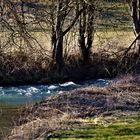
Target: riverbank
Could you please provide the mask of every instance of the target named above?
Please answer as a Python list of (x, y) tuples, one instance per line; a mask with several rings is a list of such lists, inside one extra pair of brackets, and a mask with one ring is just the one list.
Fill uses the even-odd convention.
[(29, 54), (22, 54), (19, 52), (12, 54), (8, 54), (8, 56), (2, 56), (4, 62), (0, 62), (0, 86), (11, 86), (32, 85), (38, 85), (42, 84), (43, 85), (48, 84), (63, 83), (69, 81), (77, 82), (86, 80), (103, 78), (113, 78), (117, 76), (118, 75), (129, 73), (139, 74), (140, 73), (140, 69), (139, 56), (135, 54), (131, 53), (126, 55), (123, 54), (124, 51), (121, 51), (116, 54), (108, 54), (107, 52), (103, 53), (93, 53), (91, 56), (91, 60), (85, 64), (80, 57), (80, 55), (71, 55), (70, 58), (65, 61), (65, 63), (62, 68), (61, 71), (57, 69), (55, 63), (50, 59), (46, 57), (46, 58), (40, 54), (35, 54), (31, 57), (27, 57), (31, 55)]
[(26, 108), (21, 114), (21, 118), (11, 132), (12, 133), (8, 136), (9, 140), (19, 140), (20, 138), (25, 139), (35, 139), (40, 138), (45, 139), (59, 130), (64, 130), (71, 129), (72, 125), (77, 123), (76, 119), (77, 120), (95, 117), (105, 113), (109, 113), (113, 111), (120, 111), (124, 113), (129, 111), (132, 112), (140, 112), (140, 77), (138, 76), (133, 77), (129, 75), (115, 80), (111, 85), (103, 88), (95, 87), (89, 87), (81, 89), (75, 90), (61, 94), (53, 96), (39, 103), (37, 103), (31, 106)]
[[(43, 84), (41, 85), (49, 84), (53, 84), (62, 83), (70, 81), (76, 82), (81, 81), (92, 79), (105, 78), (110, 78), (115, 76), (117, 71), (117, 68), (115, 73), (115, 71), (114, 71), (117, 64), (117, 60), (108, 58), (106, 56), (100, 57), (102, 56), (95, 56), (98, 54), (95, 54), (90, 62), (86, 63), (83, 63), (81, 59), (79, 57), (81, 56), (71, 56), (65, 63), (63, 67), (60, 72), (56, 67), (54, 62), (50, 59), (46, 58), (43, 58), (46, 56), (42, 56), (38, 54), (37, 54), (31, 58), (27, 56), (31, 56), (28, 54), (23, 55), (19, 53), (19, 54), (16, 54), (16, 52), (13, 56), (12, 53), (8, 58), (8, 56), (2, 59), (9, 62), (6, 65), (6, 67), (4, 62), (1, 62), (0, 72), (0, 86), (11, 86), (32, 85), (38, 85)], [(24, 58), (25, 59), (24, 57), (28, 58), (25, 62)], [(20, 58), (19, 57), (20, 54)]]
[(103, 114), (95, 117), (84, 119), (79, 120), (68, 130), (59, 131), (54, 133), (55, 134), (50, 135), (48, 139), (51, 140), (139, 140), (140, 138), (140, 114), (137, 112), (129, 112), (113, 111), (115, 112), (111, 112), (108, 114)]
[(4, 138), (11, 130), (17, 121), (18, 121), (23, 108), (24, 108), (23, 106), (19, 106), (9, 105), (0, 104), (0, 138), (1, 140), (4, 139)]

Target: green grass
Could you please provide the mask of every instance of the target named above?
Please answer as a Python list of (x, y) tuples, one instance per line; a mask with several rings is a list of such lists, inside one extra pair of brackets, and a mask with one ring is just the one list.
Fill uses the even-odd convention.
[(99, 9), (103, 9), (100, 12), (98, 24), (98, 28), (102, 30), (107, 30), (105, 29), (111, 30), (109, 29), (114, 30), (112, 29), (121, 30), (126, 30), (124, 31), (132, 29), (132, 19), (130, 13), (130, 9), (128, 4), (122, 1), (123, 2), (116, 2), (118, 1), (111, 2), (105, 1), (103, 2), (99, 2), (98, 5)]
[(90, 126), (89, 124), (82, 126), (78, 128), (74, 128), (71, 130), (64, 131), (60, 133), (57, 134), (55, 138), (50, 138), (50, 140), (140, 140), (140, 119), (138, 118), (133, 118), (129, 119), (122, 119), (114, 120), (110, 122), (109, 123), (107, 127), (104, 126), (100, 124), (101, 125), (96, 125), (92, 123), (95, 121), (91, 120), (88, 122), (90, 122)]

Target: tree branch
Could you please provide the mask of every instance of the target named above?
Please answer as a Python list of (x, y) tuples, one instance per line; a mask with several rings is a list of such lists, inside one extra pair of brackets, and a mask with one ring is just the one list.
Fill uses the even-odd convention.
[(63, 37), (67, 32), (71, 31), (70, 30), (74, 25), (81, 14), (85, 9), (83, 7), (77, 14), (75, 18), (73, 20), (69, 27), (63, 32)]

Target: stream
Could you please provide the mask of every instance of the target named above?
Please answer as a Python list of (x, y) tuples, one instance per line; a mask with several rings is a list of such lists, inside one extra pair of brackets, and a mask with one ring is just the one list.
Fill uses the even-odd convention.
[(95, 86), (100, 87), (108, 86), (111, 82), (111, 80), (99, 79), (95, 80), (90, 80), (77, 83), (71, 82), (67, 82), (62, 84), (46, 85), (32, 85), (18, 86), (0, 87), (0, 104), (9, 105), (21, 105), (28, 104), (40, 101), (45, 99), (52, 95), (59, 94), (64, 93), (62, 92), (69, 91), (75, 89), (91, 86)]

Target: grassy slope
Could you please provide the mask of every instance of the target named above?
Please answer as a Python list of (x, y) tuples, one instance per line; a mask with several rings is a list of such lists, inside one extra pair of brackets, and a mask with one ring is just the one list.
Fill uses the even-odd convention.
[[(140, 112), (127, 112), (127, 111), (122, 113), (121, 111), (117, 111), (117, 112), (113, 111), (112, 113), (103, 113), (102, 115), (98, 115), (95, 117), (94, 118), (92, 117), (88, 119), (84, 119), (83, 124), (81, 125), (75, 126), (71, 129), (70, 130), (62, 131), (53, 135), (55, 137), (50, 138), (50, 140), (139, 140), (140, 138)], [(120, 91), (123, 95), (126, 90), (128, 91), (126, 93), (128, 97), (124, 97), (124, 100), (126, 100), (126, 98), (129, 98), (129, 93), (132, 92), (132, 97), (135, 92), (136, 92), (140, 93), (139, 89), (133, 87), (132, 85), (137, 85), (139, 77), (134, 80), (131, 76), (126, 77), (122, 77), (117, 81), (113, 84), (111, 89), (116, 91), (117, 89), (116, 97), (119, 93)], [(138, 93), (137, 99), (139, 100), (140, 97)], [(122, 97), (119, 94), (120, 98)], [(140, 105), (139, 103), (138, 106)]]
[[(43, 138), (56, 136), (60, 139), (65, 140), (64, 138), (69, 138), (69, 140), (73, 138), (83, 138), (87, 139), (89, 138), (97, 140), (106, 139), (104, 140), (111, 139), (115, 139), (119, 140), (123, 138), (127, 140), (135, 138), (140, 138), (140, 115), (139, 117), (140, 105), (139, 101), (140, 99), (140, 77), (125, 76), (120, 78), (119, 80), (115, 80), (111, 85), (105, 88), (101, 88), (91, 87), (80, 89), (50, 97), (50, 98), (34, 105), (28, 108), (22, 112), (22, 118), (21, 118), (18, 126), (14, 128), (10, 136), (9, 135), (9, 140), (14, 140), (12, 139), (18, 140), (19, 137), (22, 137), (27, 140), (30, 139), (35, 139), (43, 137)], [(130, 112), (135, 112), (134, 114)]]
[[(101, 123), (101, 124), (95, 125), (95, 119), (89, 120), (88, 119), (85, 125), (78, 128), (74, 128), (71, 130), (64, 131), (60, 133), (56, 134), (55, 133), (56, 137), (54, 138), (50, 138), (50, 140), (139, 140), (140, 138), (140, 117), (132, 118), (132, 116), (127, 117), (129, 118), (121, 119), (116, 119), (106, 122), (106, 121), (102, 119), (99, 123)], [(103, 126), (106, 125), (107, 123), (107, 126)], [(102, 125), (103, 122), (104, 125)]]

